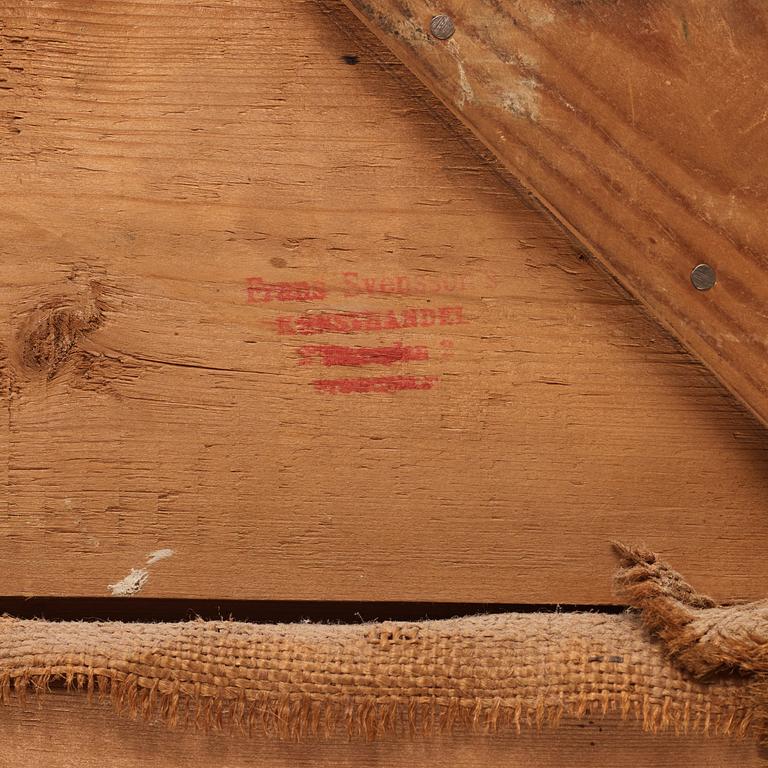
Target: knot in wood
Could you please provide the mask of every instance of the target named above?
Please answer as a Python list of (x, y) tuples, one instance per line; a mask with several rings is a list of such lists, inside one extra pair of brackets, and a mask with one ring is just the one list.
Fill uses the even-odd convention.
[(48, 379), (53, 377), (71, 353), (82, 336), (92, 331), (103, 323), (103, 312), (93, 295), (77, 299), (71, 298), (52, 300), (32, 311), (23, 326), (18, 338), (21, 364), (27, 372), (47, 375)]

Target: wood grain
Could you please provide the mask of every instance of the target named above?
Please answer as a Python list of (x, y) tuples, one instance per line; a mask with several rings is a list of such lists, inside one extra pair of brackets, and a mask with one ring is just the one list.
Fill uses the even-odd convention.
[[(1, 2), (4, 132), (0, 148), (0, 343), (2, 347), (0, 594), (108, 596), (111, 588), (150, 597), (325, 600), (423, 600), (593, 604), (612, 602), (610, 539), (645, 541), (682, 569), (699, 588), (722, 598), (764, 597), (768, 580), (768, 445), (764, 431), (548, 219), (522, 196), (441, 108), (341, 5), (304, 0), (236, 2), (71, 2)], [(172, 549), (172, 555), (147, 565), (148, 553)]]
[(0, 708), (0, 732), (3, 738), (2, 765), (17, 768), (102, 768), (105, 764), (117, 768), (173, 768), (199, 764), (211, 768), (243, 768), (257, 765), (266, 768), (293, 768), (297, 766), (360, 768), (420, 768), (450, 766), (457, 768), (487, 768), (518, 766), (529, 768), (591, 768), (598, 765), (631, 768), (641, 764), (662, 768), (757, 768), (764, 766), (754, 742), (672, 735), (650, 736), (634, 725), (599, 720), (588, 724), (567, 724), (555, 731), (527, 732), (515, 736), (391, 739), (379, 742), (347, 741), (280, 742), (222, 734), (204, 734), (163, 728), (115, 718), (108, 710), (69, 694), (50, 695), (42, 708), (30, 703), (24, 711), (13, 707)]
[[(564, 222), (636, 296), (764, 420), (768, 421), (768, 232), (764, 213), (768, 199), (768, 124), (765, 45), (768, 40), (768, 12), (764, 4), (740, 0), (666, 0), (654, 3), (544, 0), (521, 3), (466, 0), (346, 0), (538, 198)], [(436, 12), (451, 15), (458, 31), (449, 41), (438, 41), (428, 33), (430, 19)], [(689, 276), (698, 263), (708, 263), (717, 271), (717, 285), (705, 294), (694, 289)]]

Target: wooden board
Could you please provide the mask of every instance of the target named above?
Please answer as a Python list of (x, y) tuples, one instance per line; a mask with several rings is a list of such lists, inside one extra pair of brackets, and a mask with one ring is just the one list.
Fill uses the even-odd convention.
[(173, 768), (198, 764), (209, 768), (294, 768), (300, 766), (316, 768), (442, 768), (489, 768), (519, 766), (527, 768), (546, 768), (608, 766), (622, 768), (649, 765), (659, 768), (758, 768), (766, 763), (760, 760), (755, 742), (696, 737), (652, 736), (643, 733), (636, 725), (601, 721), (567, 725), (557, 731), (525, 732), (518, 736), (391, 739), (382, 742), (332, 741), (297, 743), (261, 740), (229, 735), (174, 731), (115, 718), (109, 711), (66, 694), (58, 694), (41, 709), (31, 703), (24, 711), (13, 708), (0, 708), (0, 733), (3, 738), (2, 765), (17, 768), (102, 768), (105, 764), (115, 768)]
[[(461, 117), (514, 174), (566, 223), (634, 294), (764, 420), (768, 421), (768, 231), (764, 213), (768, 202), (768, 111), (766, 105), (768, 10), (760, 3), (723, 0), (666, 0), (652, 3), (555, 0), (492, 3), (473, 0), (347, 0), (405, 62)], [(715, 268), (718, 282), (707, 294), (695, 290), (689, 276), (700, 262)], [(449, 41), (438, 40), (428, 32), (431, 17), (437, 13), (451, 15), (457, 31)]]
[(111, 591), (153, 597), (332, 600), (422, 600), (598, 604), (612, 601), (610, 539), (644, 541), (672, 560), (701, 588), (723, 598), (764, 597), (768, 574), (768, 446), (765, 433), (727, 394), (505, 179), (437, 105), (338, 3), (322, 7), (307, 0), (243, 2), (83, 2), (1, 2), (4, 132), (0, 148), (0, 319), (2, 355), (0, 595), (111, 595)]

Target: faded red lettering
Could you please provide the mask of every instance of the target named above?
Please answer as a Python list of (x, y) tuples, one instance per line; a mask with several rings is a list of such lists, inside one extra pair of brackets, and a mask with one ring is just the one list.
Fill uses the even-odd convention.
[(450, 325), (463, 324), (465, 321), (463, 315), (463, 307), (459, 306), (452, 307), (443, 307), (438, 310), (440, 325)]
[(419, 311), (420, 319), (419, 323), (420, 327), (430, 327), (434, 325), (436, 318), (436, 314), (435, 310), (431, 309), (420, 309)]
[(388, 330), (395, 330), (401, 328), (402, 326), (401, 322), (394, 311), (391, 310), (387, 312), (384, 320), (383, 327)]
[(418, 327), (418, 311), (415, 309), (405, 309), (402, 314), (402, 328)]
[(293, 320), (289, 317), (281, 316), (276, 319), (277, 332), (282, 335), (291, 335), (296, 333), (296, 329)]
[(281, 317), (276, 320), (278, 333), (297, 335), (312, 335), (324, 333), (343, 333), (388, 331), (406, 328), (430, 328), (436, 325), (453, 325), (465, 323), (462, 306), (435, 308), (410, 308), (397, 311), (391, 310), (383, 312), (369, 311), (347, 312), (317, 312), (300, 315), (291, 318)]
[(248, 304), (259, 303), (269, 303), (273, 301), (284, 302), (303, 302), (324, 300), (327, 296), (327, 290), (322, 283), (310, 283), (305, 281), (289, 282), (267, 283), (260, 277), (252, 277), (247, 279), (247, 300)]
[(382, 329), (382, 319), (380, 314), (371, 312), (372, 313), (366, 313), (365, 318), (365, 323), (364, 327), (366, 331), (378, 331)]
[(347, 295), (355, 295), (361, 292), (358, 286), (356, 280), (358, 276), (357, 272), (347, 271), (342, 273), (343, 280)]
[(353, 295), (366, 294), (370, 295), (385, 294), (395, 294), (406, 295), (410, 293), (421, 294), (449, 294), (465, 290), (468, 283), (467, 275), (448, 275), (444, 276), (434, 273), (418, 273), (412, 276), (388, 274), (382, 275), (361, 275), (357, 272), (346, 271), (341, 274), (346, 295)]
[(399, 362), (425, 361), (429, 359), (427, 348), (422, 346), (405, 346), (399, 342), (391, 346), (379, 347), (353, 347), (334, 345), (305, 345), (299, 349), (300, 365), (306, 365), (318, 362), (325, 366), (360, 366), (372, 364), (390, 365)]

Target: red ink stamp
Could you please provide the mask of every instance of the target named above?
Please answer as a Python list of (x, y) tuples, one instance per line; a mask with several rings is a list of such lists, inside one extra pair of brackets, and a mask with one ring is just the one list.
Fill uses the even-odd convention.
[[(453, 339), (440, 339), (436, 331), (468, 323), (461, 305), (434, 306), (428, 296), (442, 296), (441, 303), (456, 300), (448, 297), (463, 294), (471, 277), (443, 274), (419, 269), (410, 274), (363, 274), (349, 270), (336, 275), (329, 291), (323, 279), (287, 282), (268, 282), (262, 277), (249, 277), (246, 282), (247, 304), (260, 305), (273, 303), (322, 302), (327, 300), (331, 291), (339, 295), (342, 305), (316, 307), (275, 312), (268, 321), (280, 336), (309, 337), (331, 334), (379, 334), (395, 331), (404, 336), (408, 329), (425, 329), (429, 338), (436, 342), (432, 353), (427, 346), (406, 344), (405, 339), (361, 346), (354, 343), (331, 343), (322, 338), (313, 343), (299, 342), (297, 363), (301, 366), (360, 368), (368, 366), (387, 367), (392, 375), (348, 377), (316, 379), (309, 382), (316, 391), (327, 394), (374, 394), (431, 390), (439, 380), (439, 375), (399, 373), (411, 364), (427, 362), (436, 358), (445, 359), (453, 355)], [(426, 297), (422, 306), (409, 306), (387, 309), (382, 297), (408, 296)], [(380, 304), (377, 308), (345, 309), (348, 304), (344, 297), (371, 297), (362, 301)], [(421, 371), (429, 370), (429, 366), (417, 366)], [(422, 304), (418, 297), (412, 303)]]
[(442, 339), (439, 345), (442, 351), (442, 358), (447, 359), (454, 357), (455, 344), (452, 339)]
[(355, 394), (388, 393), (406, 390), (431, 390), (439, 377), (432, 375), (401, 375), (394, 376), (359, 378), (347, 378), (324, 380), (316, 380), (311, 383), (318, 391), (330, 394)]
[(414, 275), (363, 275), (354, 271), (346, 271), (341, 273), (344, 292), (349, 296), (365, 294), (370, 295), (391, 294), (402, 295), (417, 294), (432, 295), (449, 294), (466, 291), (468, 277), (464, 275), (441, 275), (434, 273), (424, 272)]
[(321, 282), (312, 283), (304, 281), (267, 283), (260, 277), (249, 277), (247, 281), (247, 303), (251, 304), (258, 303), (269, 303), (273, 301), (284, 302), (304, 302), (324, 300), (327, 296), (327, 290)]
[(412, 308), (395, 311), (378, 312), (372, 311), (326, 312), (308, 313), (293, 317), (283, 316), (275, 319), (277, 333), (284, 335), (310, 335), (326, 333), (343, 333), (376, 332), (414, 328), (425, 328), (464, 324), (463, 307), (458, 306), (434, 308)]
[(298, 349), (300, 359), (299, 365), (307, 365), (317, 362), (327, 367), (338, 366), (389, 365), (400, 362), (427, 361), (429, 357), (427, 348), (423, 346), (405, 346), (400, 341), (391, 346), (377, 347), (354, 347), (334, 345), (306, 345)]

